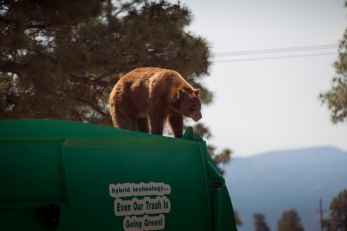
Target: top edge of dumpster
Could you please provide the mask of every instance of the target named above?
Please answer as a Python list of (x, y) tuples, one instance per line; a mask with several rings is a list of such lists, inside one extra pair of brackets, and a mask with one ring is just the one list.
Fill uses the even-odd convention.
[(198, 134), (194, 134), (192, 128), (188, 126), (181, 140), (173, 137), (162, 136), (126, 130), (116, 128), (108, 126), (92, 124), (82, 122), (78, 122), (61, 120), (35, 119), (22, 119), (20, 120), (4, 120), (0, 121), (0, 139), (55, 139), (78, 138), (135, 138), (158, 139), (168, 139), (180, 141), (204, 141)]

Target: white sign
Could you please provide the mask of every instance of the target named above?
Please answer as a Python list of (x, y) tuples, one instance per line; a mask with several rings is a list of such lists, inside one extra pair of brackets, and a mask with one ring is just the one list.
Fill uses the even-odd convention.
[[(114, 212), (116, 216), (125, 216), (123, 223), (123, 227), (125, 231), (159, 230), (163, 230), (165, 227), (165, 218), (164, 213), (169, 213), (171, 209), (171, 201), (164, 195), (171, 194), (171, 186), (164, 183), (153, 183), (155, 182), (145, 183), (141, 183), (137, 184), (133, 183), (115, 184), (109, 184), (109, 192), (110, 196), (115, 198), (114, 203)], [(155, 198), (145, 197), (143, 199), (139, 199), (135, 196), (156, 196)], [(130, 200), (119, 199), (122, 197), (134, 197)], [(160, 214), (154, 217), (152, 214)], [(140, 217), (136, 215), (145, 215)], [(152, 216), (148, 216), (149, 213)]]

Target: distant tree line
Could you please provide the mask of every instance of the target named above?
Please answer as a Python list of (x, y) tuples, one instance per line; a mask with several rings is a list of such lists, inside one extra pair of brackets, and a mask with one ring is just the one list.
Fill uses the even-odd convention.
[[(304, 231), (304, 229), (297, 211), (293, 209), (290, 210), (286, 211), (285, 210), (282, 214), (280, 218), (277, 223), (277, 230), (280, 231)], [(261, 213), (255, 213), (254, 215), (253, 213), (254, 223), (254, 230), (257, 231), (269, 231), (271, 230), (268, 225), (265, 219), (265, 215)]]
[[(332, 200), (330, 204), (330, 217), (326, 219), (321, 219), (320, 224), (323, 231), (347, 231), (347, 189), (344, 189), (335, 197)], [(277, 223), (277, 231), (304, 231), (304, 227), (299, 216), (297, 211), (294, 209), (283, 212), (280, 218)], [(254, 231), (271, 231), (265, 219), (265, 215), (262, 213), (253, 213), (254, 225)]]

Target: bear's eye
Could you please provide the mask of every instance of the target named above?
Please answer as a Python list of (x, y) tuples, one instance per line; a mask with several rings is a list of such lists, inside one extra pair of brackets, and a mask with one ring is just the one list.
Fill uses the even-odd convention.
[(194, 105), (193, 106), (192, 105), (190, 109), (192, 110), (195, 110), (196, 108), (196, 106)]

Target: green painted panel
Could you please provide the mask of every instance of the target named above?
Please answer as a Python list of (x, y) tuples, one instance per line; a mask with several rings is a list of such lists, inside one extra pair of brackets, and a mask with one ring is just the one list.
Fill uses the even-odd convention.
[(65, 194), (66, 187), (64, 185), (61, 166), (62, 165), (58, 140), (46, 140), (42, 141), (36, 140), (21, 140), (20, 142), (16, 140), (0, 140), (1, 153), (0, 158), (0, 182), (3, 187), (0, 191), (0, 207), (7, 206), (21, 207), (22, 206), (36, 206), (36, 204), (46, 204), (53, 203), (62, 205), (67, 202), (67, 198)]

